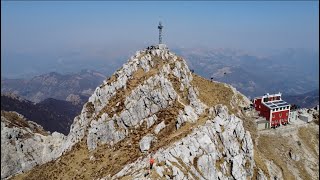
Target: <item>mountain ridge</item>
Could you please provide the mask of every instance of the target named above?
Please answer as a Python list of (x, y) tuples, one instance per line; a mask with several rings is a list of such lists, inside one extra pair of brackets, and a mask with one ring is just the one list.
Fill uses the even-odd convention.
[(10, 111), (15, 111), (22, 115), (28, 119), (33, 121), (37, 123), (43, 127), (47, 131), (53, 132), (56, 131), (67, 135), (69, 131), (74, 118), (81, 111), (82, 105), (75, 105), (68, 101), (58, 100), (51, 98), (46, 99), (38, 103), (34, 103), (15, 95), (11, 95), (1, 94), (1, 110)]
[[(184, 59), (174, 54), (164, 45), (155, 45), (136, 52), (122, 67), (95, 89), (79, 115), (75, 118), (68, 135), (56, 140), (56, 147), (41, 154), (46, 156), (46, 163), (42, 162), (28, 172), (14, 176), (13, 179), (68, 179), (72, 178), (83, 179), (208, 179), (246, 179), (251, 178), (262, 179), (301, 176), (288, 174), (288, 167), (282, 166), (285, 161), (280, 161), (272, 157), (275, 163), (270, 165), (270, 151), (264, 151), (266, 143), (259, 140), (260, 136), (257, 131), (253, 117), (254, 112), (243, 110), (250, 107), (250, 100), (230, 85), (208, 80), (196, 75), (190, 71)], [(156, 161), (151, 171), (148, 161), (151, 155)], [(303, 173), (303, 177), (313, 177), (313, 173), (309, 174), (302, 170), (297, 171)], [(305, 147), (305, 141), (300, 143)], [(25, 143), (24, 148), (29, 146)], [(282, 169), (278, 171), (279, 165)]]
[(315, 90), (307, 92), (302, 94), (294, 95), (286, 95), (283, 97), (288, 103), (297, 105), (302, 108), (312, 108), (319, 104), (319, 89), (315, 89)]
[(77, 73), (65, 74), (61, 74), (56, 72), (52, 72), (45, 74), (39, 75), (27, 80), (25, 79), (1, 79), (1, 93), (14, 93), (24, 98), (33, 102), (37, 103), (47, 98), (52, 98), (60, 100), (66, 100), (70, 94), (78, 95), (80, 97), (80, 101), (84, 103), (93, 91), (92, 87), (96, 87), (100, 83), (102, 82), (105, 77), (104, 75), (97, 71), (89, 70), (83, 70)]
[[(136, 157), (132, 159), (125, 159), (121, 162), (116, 163), (118, 168), (112, 168), (97, 176), (92, 171), (91, 177), (104, 177), (108, 174), (114, 176), (128, 163), (138, 159), (146, 152), (156, 151), (170, 146), (175, 142), (180, 142), (183, 137), (189, 135), (194, 127), (205, 125), (207, 121), (211, 121), (219, 113), (222, 119), (217, 121), (230, 132), (236, 129), (238, 135), (234, 136), (223, 135), (226, 142), (219, 144), (222, 148), (230, 142), (238, 144), (238, 140), (248, 142), (241, 146), (229, 147), (239, 152), (243, 158), (234, 159), (236, 154), (226, 152), (227, 159), (237, 164), (232, 172), (226, 169), (231, 174), (215, 174), (221, 177), (227, 176), (244, 177), (253, 175), (252, 141), (249, 135), (243, 136), (245, 133), (242, 125), (235, 126), (227, 121), (241, 121), (234, 116), (229, 116), (227, 105), (233, 113), (241, 113), (241, 106), (248, 106), (250, 101), (228, 85), (212, 81), (211, 91), (217, 90), (216, 96), (207, 99), (202, 93), (202, 98), (206, 100), (208, 106), (198, 98), (201, 93), (193, 83), (193, 77), (185, 61), (171, 52), (163, 45), (153, 46), (137, 52), (118, 70), (101, 85), (97, 87), (93, 94), (84, 106), (80, 115), (76, 117), (64, 142), (54, 153), (46, 156), (56, 158), (62, 155), (67, 161), (68, 154), (87, 152), (87, 156), (97, 160), (109, 153), (101, 151), (104, 146), (116, 148), (115, 152), (111, 149), (107, 150), (111, 153), (119, 152), (121, 154), (111, 156), (109, 161), (102, 161), (107, 167), (109, 162), (114, 162), (119, 155), (129, 153), (127, 157)], [(218, 145), (215, 141), (216, 136), (210, 136), (204, 141), (214, 146)], [(49, 177), (53, 175), (43, 173), (38, 174), (32, 169), (34, 175), (28, 178), (43, 176)], [(55, 163), (44, 164), (45, 169), (56, 168)], [(221, 134), (220, 125), (211, 124), (210, 126), (217, 126), (217, 130), (209, 132)], [(136, 168), (136, 177), (144, 177), (140, 170)], [(243, 165), (247, 161), (249, 167), (247, 175)], [(195, 171), (190, 177), (201, 175)], [(197, 132), (188, 138), (196, 138)], [(173, 169), (173, 165), (169, 163), (167, 168)], [(69, 168), (65, 167), (58, 171), (64, 171)], [(125, 149), (120, 147), (129, 147), (131, 143), (131, 148)], [(205, 176), (210, 176), (211, 172), (207, 172)], [(175, 173), (182, 175), (181, 170)], [(171, 174), (163, 175), (168, 178)], [(205, 130), (200, 128), (199, 133)], [(208, 105), (217, 107), (209, 108)], [(209, 147), (208, 151), (213, 151)], [(218, 105), (221, 103), (226, 105)]]

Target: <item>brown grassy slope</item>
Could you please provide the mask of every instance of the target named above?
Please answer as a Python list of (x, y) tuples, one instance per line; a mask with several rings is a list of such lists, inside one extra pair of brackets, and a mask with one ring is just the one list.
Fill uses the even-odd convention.
[[(299, 129), (298, 134), (299, 137), (302, 141), (307, 147), (315, 156), (319, 156), (319, 151), (315, 150), (319, 147), (319, 131), (316, 131), (316, 129), (308, 127), (303, 127)], [(317, 126), (319, 125), (316, 125), (311, 124), (309, 125)]]
[[(79, 179), (85, 179), (100, 178), (109, 175), (113, 175), (120, 171), (125, 165), (134, 161), (139, 157), (143, 156), (139, 149), (139, 142), (142, 137), (153, 130), (158, 123), (165, 121), (166, 127), (157, 136), (158, 141), (153, 144), (149, 152), (155, 151), (162, 147), (166, 147), (186, 136), (191, 132), (193, 128), (205, 123), (208, 118), (208, 111), (206, 110), (204, 114), (200, 116), (199, 120), (194, 124), (190, 123), (186, 123), (178, 130), (175, 129), (176, 120), (179, 110), (184, 107), (176, 101), (173, 105), (157, 113), (158, 119), (157, 123), (149, 129), (146, 128), (144, 123), (140, 128), (132, 130), (128, 137), (118, 143), (114, 147), (110, 147), (107, 145), (99, 145), (97, 149), (90, 153), (87, 149), (86, 144), (84, 141), (74, 146), (71, 151), (59, 158), (60, 160), (50, 162), (36, 167), (27, 173), (19, 175), (12, 179), (70, 179), (74, 178)], [(233, 93), (231, 89), (220, 83), (211, 82), (197, 75), (193, 75), (194, 78), (192, 84), (198, 87), (200, 95), (199, 99), (209, 106), (213, 106), (219, 104), (224, 104), (231, 110), (230, 103)], [(153, 70), (149, 73), (136, 72), (134, 79), (129, 82), (128, 90), (132, 90), (129, 85), (132, 83), (132, 87), (136, 87), (139, 82), (145, 79), (145, 75), (153, 75)], [(89, 158), (92, 154), (97, 159), (94, 161), (90, 161)], [(128, 93), (122, 93), (121, 97), (126, 95)], [(122, 99), (118, 97), (117, 100)]]
[[(307, 162), (302, 155), (300, 161), (295, 161), (290, 158), (288, 152), (289, 154), (290, 148), (296, 152), (303, 152), (300, 145), (299, 147), (296, 142), (290, 136), (272, 135), (261, 135), (259, 139), (259, 143), (257, 147), (257, 151), (254, 153), (261, 153), (264, 159), (272, 160), (282, 171), (284, 179), (296, 179), (291, 172), (292, 170), (288, 168), (287, 164), (289, 164), (299, 171), (299, 176), (303, 179), (312, 179), (311, 175), (307, 171), (304, 166)], [(319, 133), (315, 131), (314, 127), (302, 127), (298, 131), (299, 138), (303, 141), (299, 142), (304, 146), (307, 146), (314, 155), (314, 157), (318, 157), (319, 155), (315, 150), (316, 147), (314, 143), (317, 143), (319, 146), (319, 141), (318, 137)]]
[[(222, 83), (217, 82), (213, 82), (195, 74), (193, 74), (193, 79), (192, 84), (199, 89), (199, 99), (203, 102), (210, 107), (214, 106), (218, 104), (222, 104), (227, 106), (230, 114), (236, 114), (237, 110), (243, 111), (239, 106), (238, 109), (233, 108), (232, 109), (230, 104), (232, 97), (234, 94), (231, 88), (227, 87)], [(248, 117), (244, 115), (244, 113), (243, 112), (240, 118), (244, 121), (243, 122), (244, 128), (251, 133), (251, 137), (252, 136), (254, 140), (257, 136), (257, 131), (256, 126), (252, 117)], [(237, 93), (237, 98), (241, 100), (242, 99), (244, 99), (238, 94)]]
[[(223, 83), (213, 82), (194, 74), (192, 84), (197, 87), (198, 87), (199, 91), (199, 96), (200, 100), (210, 107), (210, 106), (214, 106), (218, 104), (222, 104), (227, 106), (230, 114), (235, 114), (237, 111), (237, 109), (232, 109), (230, 103), (233, 95), (233, 91), (228, 87), (226, 87)], [(243, 120), (243, 123), (245, 130), (249, 131), (253, 140), (254, 144), (255, 144), (254, 138), (255, 140), (257, 137), (257, 130), (252, 117), (248, 117), (243, 114), (240, 118)], [(257, 148), (255, 148), (254, 159), (256, 165), (257, 165), (255, 169), (254, 170), (254, 176), (255, 178), (258, 170), (257, 167), (261, 169), (267, 174), (268, 171), (263, 159), (265, 159), (264, 154), (257, 152)], [(242, 99), (242, 97), (238, 95), (238, 99)]]
[(256, 180), (257, 178), (258, 172), (258, 168), (260, 168), (267, 177), (268, 178), (270, 178), (268, 173), (268, 169), (265, 163), (265, 159), (266, 159), (263, 154), (259, 151), (257, 147), (255, 145), (254, 150), (254, 159), (255, 165), (253, 174), (253, 178), (251, 179)]
[[(135, 130), (126, 138), (111, 148), (106, 145), (100, 145), (94, 152), (90, 153), (88, 151), (85, 142), (79, 143), (73, 147), (71, 151), (60, 157), (58, 161), (53, 161), (40, 166), (37, 166), (29, 172), (14, 177), (13, 179), (67, 179), (78, 178), (89, 179), (107, 176), (109, 174), (113, 175), (122, 169), (124, 165), (132, 162), (142, 155), (140, 152), (138, 143), (143, 136), (155, 128), (156, 124), (148, 130), (145, 125), (140, 128)], [(176, 122), (176, 118), (180, 109), (184, 107), (179, 103), (177, 102), (168, 108), (162, 110), (156, 114), (158, 116), (158, 120), (157, 124), (164, 120), (166, 126), (157, 136), (158, 141), (152, 145), (151, 152), (155, 151), (161, 147), (165, 147), (188, 135), (195, 124), (187, 123), (178, 130), (177, 132), (175, 128)], [(204, 115), (200, 117), (200, 122), (204, 123), (208, 118)], [(92, 154), (97, 159), (94, 161), (90, 161), (89, 158)]]
[[(80, 179), (85, 179), (100, 178), (109, 175), (113, 175), (120, 171), (125, 165), (131, 163), (143, 155), (140, 151), (139, 146), (140, 139), (155, 128), (156, 124), (150, 129), (146, 128), (145, 122), (142, 126), (137, 129), (132, 129), (132, 131), (128, 136), (128, 137), (119, 142), (115, 146), (111, 147), (107, 145), (99, 145), (97, 149), (92, 152), (88, 152), (86, 145), (86, 142), (82, 141), (73, 147), (72, 150), (59, 158), (60, 160), (50, 162), (40, 166), (37, 166), (28, 172), (14, 177), (11, 179), (73, 179), (71, 178)], [(167, 127), (160, 131), (157, 138), (162, 141), (156, 142), (151, 150), (152, 152), (165, 145), (172, 143), (176, 140), (175, 137), (165, 138), (168, 134), (173, 134), (175, 130), (175, 123), (174, 122), (181, 106), (175, 103), (171, 106), (163, 110), (156, 114), (160, 118), (159, 124), (163, 119)], [(96, 161), (90, 161), (89, 158), (92, 154), (95, 157)]]
[[(141, 127), (135, 130), (126, 138), (118, 143), (114, 147), (110, 147), (107, 145), (99, 145), (97, 149), (92, 152), (87, 151), (86, 143), (82, 141), (74, 146), (72, 150), (60, 157), (57, 161), (53, 161), (39, 166), (37, 166), (30, 171), (13, 177), (12, 179), (88, 179), (104, 177), (108, 175), (113, 175), (120, 171), (125, 165), (133, 162), (143, 155), (139, 149), (139, 142), (141, 138), (151, 131), (146, 128), (145, 122)], [(175, 128), (175, 121), (178, 114), (178, 110), (182, 108), (180, 104), (175, 104), (168, 108), (164, 109), (157, 113), (160, 120), (158, 123), (165, 121), (166, 126), (157, 136), (158, 141), (152, 144), (151, 152), (155, 151), (162, 147), (166, 147), (189, 134), (195, 124), (191, 124), (187, 123), (177, 131)], [(203, 123), (207, 120), (201, 116), (199, 122)], [(96, 160), (90, 162), (89, 158), (92, 154)], [(156, 124), (151, 127), (153, 131), (156, 125)]]
[(278, 166), (279, 166), (283, 173), (285, 179), (294, 179), (294, 177), (290, 172), (290, 171), (287, 167), (286, 163), (283, 158), (287, 158), (287, 151), (284, 151), (284, 149), (289, 149), (288, 140), (287, 138), (278, 138), (274, 136), (260, 136), (259, 141), (258, 147), (258, 151), (262, 153), (266, 159), (271, 160)]
[(234, 94), (231, 88), (225, 86), (223, 83), (213, 82), (195, 74), (193, 74), (193, 78), (192, 85), (198, 88), (199, 92), (199, 99), (203, 102), (210, 107), (214, 106), (218, 104), (222, 104), (228, 107), (230, 113), (233, 114), (236, 112), (235, 109), (232, 108), (230, 104), (233, 94)]

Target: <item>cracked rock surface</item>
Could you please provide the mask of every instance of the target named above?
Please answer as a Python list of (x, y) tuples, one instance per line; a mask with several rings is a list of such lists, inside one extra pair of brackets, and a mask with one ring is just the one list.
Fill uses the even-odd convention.
[[(170, 179), (230, 179), (246, 179), (252, 175), (254, 162), (253, 161), (253, 144), (249, 132), (245, 132), (241, 120), (233, 115), (228, 115), (227, 111), (224, 106), (220, 106), (221, 110), (217, 117), (214, 118), (207, 121), (204, 125), (193, 130), (187, 137), (183, 138), (167, 148), (159, 149), (154, 155), (156, 162), (154, 169), (155, 173), (161, 178)], [(117, 179), (129, 175), (134, 179), (144, 179), (145, 169), (149, 168), (148, 159), (146, 158), (142, 158), (126, 166), (111, 179)], [(216, 129), (220, 126), (225, 128), (223, 132)], [(165, 171), (173, 172), (169, 175), (165, 175)]]
[[(45, 163), (54, 159), (58, 157), (58, 153), (57, 149), (64, 141), (65, 137), (63, 134), (55, 132), (50, 135), (46, 132), (45, 132), (41, 126), (31, 121), (27, 121), (22, 115), (15, 112), (3, 112), (2, 110), (1, 115), (1, 179), (9, 177), (14, 174), (26, 171), (31, 169), (36, 165)], [(16, 119), (12, 122), (11, 118)]]
[[(36, 164), (40, 164), (63, 157), (76, 145), (83, 142), (88, 153), (85, 158), (89, 161), (95, 161), (99, 159), (95, 152), (102, 152), (100, 146), (116, 151), (119, 144), (123, 144), (128, 141), (128, 147), (137, 147), (140, 152), (132, 162), (125, 164), (115, 173), (99, 177), (105, 179), (118, 179), (124, 177), (130, 177), (130, 179), (145, 179), (145, 171), (149, 167), (147, 154), (152, 152), (155, 159), (155, 164), (152, 173), (152, 178), (179, 179), (247, 179), (252, 177), (254, 164), (253, 157), (253, 145), (250, 133), (244, 129), (242, 120), (235, 115), (230, 115), (228, 108), (220, 104), (210, 107), (200, 97), (199, 87), (193, 85), (193, 76), (188, 67), (185, 60), (171, 52), (164, 46), (159, 47), (155, 46), (137, 52), (118, 70), (112, 76), (97, 87), (80, 113), (74, 120), (68, 136), (62, 136), (56, 133), (45, 136), (34, 134), (25, 144), (23, 148), (34, 148), (30, 150), (35, 154), (30, 161), (24, 159), (24, 163), (14, 160), (6, 171), (6, 175), (12, 175), (31, 168)], [(232, 91), (232, 98), (228, 104), (234, 108), (243, 107), (249, 104), (248, 100), (233, 88)], [(18, 131), (13, 128), (8, 128), (1, 122), (1, 127), (5, 132)], [(15, 164), (23, 165), (23, 167), (14, 169)], [(27, 154), (22, 154), (19, 159), (27, 158)], [(97, 172), (91, 172), (96, 180)], [(232, 88), (231, 86), (225, 85), (225, 88)], [(171, 140), (164, 143), (164, 139)], [(7, 135), (1, 135), (2, 139)], [(4, 154), (9, 155), (8, 151)]]

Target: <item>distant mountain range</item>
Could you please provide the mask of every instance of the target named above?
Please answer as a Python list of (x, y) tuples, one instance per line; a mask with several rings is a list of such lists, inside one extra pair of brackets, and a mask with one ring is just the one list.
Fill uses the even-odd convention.
[(37, 76), (30, 79), (1, 79), (1, 110), (10, 111), (15, 111), (23, 115), (28, 119), (31, 119), (42, 126), (46, 130), (51, 132), (56, 131), (65, 134), (67, 134), (75, 116), (79, 114), (84, 103), (87, 102), (88, 98), (93, 92), (95, 87), (102, 83), (106, 77), (102, 74), (96, 71), (86, 70), (82, 70), (80, 73), (66, 74), (65, 75), (54, 72)]
[(76, 115), (80, 114), (82, 108), (82, 104), (76, 105), (72, 104), (71, 102), (49, 98), (42, 101), (36, 104), (30, 101), (26, 100), (14, 95), (5, 95), (1, 94), (1, 110), (18, 112), (18, 113), (35, 122), (42, 126), (46, 131), (54, 132), (55, 131), (62, 133), (66, 135), (68, 134), (70, 127)]
[(281, 97), (286, 101), (291, 104), (295, 104), (299, 106), (299, 107), (306, 108), (312, 108), (319, 104), (319, 89), (312, 91), (303, 94), (297, 95), (285, 96)]
[(24, 79), (1, 79), (1, 93), (6, 93), (8, 92), (16, 94), (26, 99), (37, 103), (42, 101), (48, 98), (52, 98), (62, 100), (74, 101), (75, 104), (77, 100), (79, 104), (83, 104), (92, 93), (97, 85), (101, 84), (104, 79), (106, 79), (105, 75), (102, 74), (96, 71), (84, 70), (78, 73), (68, 74), (63, 75), (55, 72), (36, 76), (28, 80)]
[[(260, 136), (255, 122), (256, 112), (250, 110), (250, 100), (226, 83), (212, 82), (191, 72), (184, 58), (177, 56), (162, 45), (156, 47), (140, 50), (125, 64), (109, 78), (98, 86), (73, 123), (67, 136), (62, 136), (56, 133), (41, 135), (41, 127), (32, 122), (28, 122), (17, 113), (2, 111), (1, 116), (1, 179), (9, 178), (16, 179), (269, 179), (319, 179), (319, 165), (318, 160), (319, 152), (315, 150), (319, 147), (319, 128), (318, 123), (309, 123), (300, 128), (290, 124), (295, 130), (290, 132), (294, 138), (283, 136), (283, 128), (271, 131)], [(215, 71), (217, 77), (233, 71), (224, 68), (221, 72)], [(302, 110), (313, 116), (319, 116), (318, 111)], [(152, 158), (157, 163), (153, 166), (148, 164)], [(59, 104), (58, 108), (62, 108), (63, 104)]]
[(288, 49), (284, 51), (274, 53), (264, 57), (251, 54), (237, 50), (227, 49), (193, 49), (181, 48), (174, 50), (179, 54), (186, 59), (190, 69), (192, 69), (198, 74), (206, 78), (230, 84), (248, 97), (252, 98), (267, 93), (275, 93), (280, 92), (286, 95), (293, 95), (302, 94), (319, 88), (319, 55), (317, 52), (313, 52), (302, 49)]
[[(319, 89), (319, 53), (301, 49), (289, 49), (272, 53), (268, 56), (259, 56), (238, 50), (228, 49), (217, 49), (175, 48), (175, 52), (185, 58), (190, 69), (194, 70), (195, 72), (203, 77), (230, 84), (248, 97), (253, 98), (268, 93), (275, 93), (280, 92), (285, 96), (291, 96), (303, 94), (307, 92)], [(71, 101), (75, 103), (83, 104), (93, 92), (94, 88), (100, 84), (106, 79), (105, 75), (109, 75), (121, 66), (123, 60), (119, 61), (115, 60), (95, 67), (97, 69), (104, 69), (101, 73), (90, 70), (84, 70), (78, 73), (68, 74), (65, 75), (54, 72), (33, 77), (29, 80), (21, 79), (1, 79), (1, 92), (13, 92), (33, 102), (39, 102), (47, 98), (51, 98)], [(308, 106), (307, 103), (315, 104), (308, 100), (301, 106)], [(76, 64), (72, 64), (76, 68)]]

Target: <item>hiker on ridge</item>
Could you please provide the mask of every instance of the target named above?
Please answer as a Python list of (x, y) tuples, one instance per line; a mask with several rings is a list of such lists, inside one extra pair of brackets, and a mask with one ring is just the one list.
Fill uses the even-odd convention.
[(153, 168), (154, 160), (151, 154), (150, 157), (150, 161), (149, 159), (150, 165), (150, 170)]

